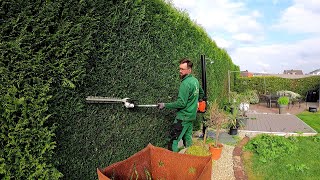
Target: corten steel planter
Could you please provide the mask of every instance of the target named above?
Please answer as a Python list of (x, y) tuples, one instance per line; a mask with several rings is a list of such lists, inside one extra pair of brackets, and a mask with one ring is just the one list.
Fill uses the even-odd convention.
[(183, 154), (176, 153), (163, 148), (153, 146), (150, 143), (147, 147), (133, 155), (127, 159), (113, 164), (103, 169), (97, 169), (98, 176), (98, 180), (121, 179), (177, 179), (204, 180), (211, 179), (212, 163), (211, 156), (205, 156), (205, 157)]
[(279, 105), (279, 114), (285, 114), (286, 113), (286, 109), (288, 105)]

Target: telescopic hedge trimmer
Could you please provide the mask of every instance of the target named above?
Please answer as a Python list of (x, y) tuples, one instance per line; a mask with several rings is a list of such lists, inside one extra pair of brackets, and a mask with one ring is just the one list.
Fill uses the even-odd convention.
[[(154, 104), (143, 104), (145, 105), (135, 104), (130, 98), (126, 98), (120, 99), (122, 98), (108, 97), (93, 96), (89, 96), (86, 98), (86, 102), (89, 103), (123, 103), (124, 106), (129, 109), (131, 108), (138, 107), (158, 107), (158, 105)], [(207, 109), (207, 91), (206, 72), (206, 65), (205, 56), (203, 55), (201, 55), (201, 59), (202, 79), (202, 88), (204, 92), (204, 99), (203, 97), (202, 101), (198, 102), (198, 107), (197, 112), (200, 113), (205, 113)]]
[(201, 71), (202, 79), (201, 77), (202, 81), (202, 88), (204, 92), (204, 96), (202, 100), (203, 101), (198, 102), (198, 108), (197, 112), (200, 113), (205, 113), (207, 109), (207, 89), (206, 72), (206, 66), (205, 55), (201, 55), (201, 67), (202, 73)]
[(140, 107), (155, 107), (159, 106), (155, 104), (151, 104), (145, 105), (135, 104), (134, 102), (129, 99), (131, 98), (126, 98), (120, 99), (122, 98), (108, 97), (92, 96), (88, 96), (86, 99), (86, 102), (89, 103), (123, 103), (124, 106), (129, 109), (129, 108)]

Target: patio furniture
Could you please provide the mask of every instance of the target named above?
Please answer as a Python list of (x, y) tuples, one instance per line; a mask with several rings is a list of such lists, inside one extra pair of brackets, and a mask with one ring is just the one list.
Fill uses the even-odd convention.
[(270, 108), (272, 108), (272, 104), (273, 102), (276, 106), (277, 107), (278, 106), (277, 101), (279, 97), (280, 96), (276, 95), (271, 94), (269, 95), (264, 95), (265, 99), (267, 103), (267, 106)]
[(290, 100), (289, 104), (288, 109), (290, 108), (290, 104), (292, 108), (295, 104), (299, 103), (298, 104), (299, 109), (301, 106), (301, 102), (303, 102), (303, 99), (302, 98), (298, 98), (294, 99), (290, 98)]

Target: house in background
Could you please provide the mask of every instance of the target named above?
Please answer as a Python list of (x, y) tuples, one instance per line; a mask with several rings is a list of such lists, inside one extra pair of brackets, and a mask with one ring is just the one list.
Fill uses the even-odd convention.
[(248, 70), (244, 71), (241, 71), (240, 73), (240, 77), (253, 77), (253, 73), (249, 72), (248, 71)]
[(293, 70), (284, 70), (283, 74), (287, 74), (296, 75), (303, 75), (303, 74), (302, 70), (295, 70), (291, 69)]
[(309, 73), (311, 75), (320, 75), (320, 69), (316, 69), (318, 70), (315, 70)]

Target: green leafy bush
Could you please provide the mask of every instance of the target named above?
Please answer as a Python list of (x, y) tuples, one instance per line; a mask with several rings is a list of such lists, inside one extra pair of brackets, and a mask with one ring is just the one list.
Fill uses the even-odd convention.
[(296, 100), (297, 100), (301, 98), (301, 95), (297, 93), (291, 91), (283, 90), (281, 91), (277, 91), (277, 95), (282, 96), (286, 96), (291, 98), (289, 99)]
[(249, 101), (250, 104), (255, 104), (259, 103), (259, 98), (258, 94), (256, 90), (246, 90), (243, 94), (246, 96)]
[(199, 156), (207, 156), (211, 155), (210, 151), (209, 151), (208, 147), (206, 147), (203, 143), (202, 145), (200, 144), (196, 145), (193, 145), (189, 147), (188, 148), (185, 153), (187, 154)]
[(240, 105), (238, 104), (245, 102), (243, 103), (255, 104), (259, 103), (259, 97), (256, 90), (246, 90), (243, 92), (239, 93), (235, 92), (231, 92), (230, 95), (231, 99), (233, 102), (234, 103)]
[(282, 96), (278, 98), (277, 103), (280, 105), (288, 105), (289, 103), (289, 97), (285, 96)]
[(259, 156), (259, 160), (262, 162), (266, 162), (272, 159), (274, 159), (283, 155), (289, 154), (297, 150), (297, 148), (295, 144), (296, 138), (293, 137), (287, 138), (280, 136), (276, 136), (264, 134), (262, 134), (250, 140), (248, 144), (245, 147), (246, 150), (249, 150), (255, 153)]

